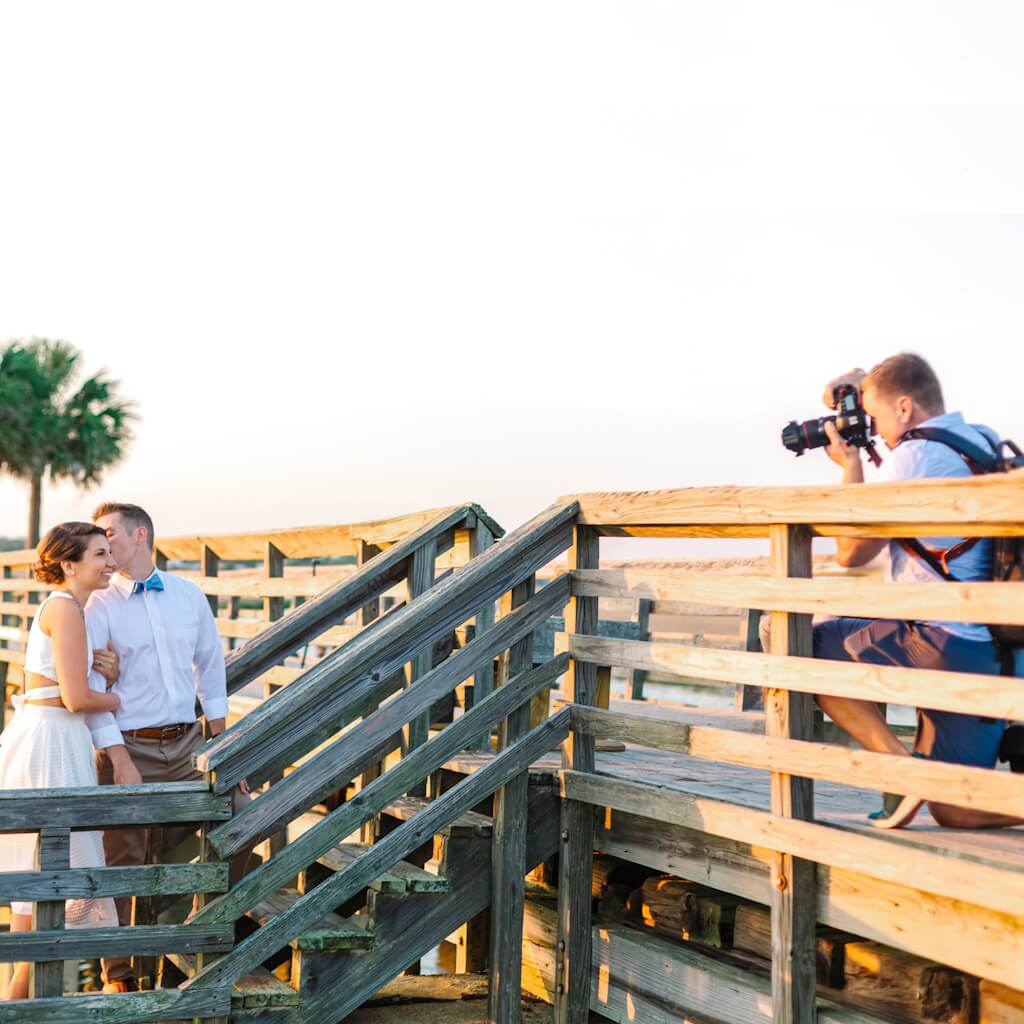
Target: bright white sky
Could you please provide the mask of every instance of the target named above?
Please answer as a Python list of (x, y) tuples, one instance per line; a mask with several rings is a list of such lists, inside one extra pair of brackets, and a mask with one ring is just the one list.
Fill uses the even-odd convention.
[[(9, 3), (0, 9), (0, 337), (63, 337), (121, 380), (143, 416), (128, 460), (93, 494), (48, 487), (43, 524), (85, 516), (101, 496), (147, 504), (163, 533), (239, 530), (376, 517), (470, 498), (511, 527), (565, 492), (732, 483), (821, 482), (839, 475), (820, 452), (796, 461), (777, 440), (785, 420), (819, 415), (822, 384), (835, 373), (910, 347), (931, 359), (945, 382), (948, 404), (1024, 442), (1021, 373), (1024, 183), (1024, 6), (1010, 2), (765, 2), (261, 3)], [(26, 517), (24, 489), (0, 481), (0, 534), (21, 534)]]

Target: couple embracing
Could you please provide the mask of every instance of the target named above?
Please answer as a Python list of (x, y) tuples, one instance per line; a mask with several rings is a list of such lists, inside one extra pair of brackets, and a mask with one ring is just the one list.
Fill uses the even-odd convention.
[[(70, 522), (53, 527), (39, 544), (35, 576), (55, 589), (36, 611), (26, 648), (24, 695), (14, 698), (15, 714), (0, 738), (0, 789), (72, 787), (202, 779), (193, 765), (193, 754), (204, 740), (195, 712), (197, 696), (212, 737), (224, 731), (227, 708), (223, 647), (206, 597), (193, 582), (156, 569), (153, 558), (154, 529), (150, 516), (138, 505), (105, 503), (96, 510), (93, 523)], [(147, 829), (118, 829), (105, 832), (73, 832), (71, 839), (71, 867), (140, 865), (146, 861)], [(69, 928), (131, 924), (131, 897), (67, 900), (66, 921)], [(34, 870), (36, 834), (9, 835), (0, 854), (0, 870)], [(103, 959), (104, 992), (119, 992), (137, 989), (128, 957)], [(32, 929), (32, 903), (13, 902), (11, 932)], [(18, 964), (6, 998), (28, 997), (28, 964)], [(233, 878), (244, 868), (247, 850), (232, 865)], [(244, 782), (234, 794), (236, 806), (248, 799)]]

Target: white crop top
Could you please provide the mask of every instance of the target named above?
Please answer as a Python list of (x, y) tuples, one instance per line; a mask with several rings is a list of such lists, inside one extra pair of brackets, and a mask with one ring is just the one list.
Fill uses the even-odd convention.
[[(44, 633), (40, 624), (40, 615), (43, 607), (53, 598), (60, 597), (74, 600), (71, 594), (61, 591), (54, 591), (39, 606), (33, 619), (25, 652), (24, 671), (31, 672), (52, 680), (57, 681), (57, 675), (53, 650), (52, 638)], [(92, 644), (86, 627), (87, 661), (87, 672), (92, 666)], [(34, 689), (30, 693), (41, 698), (41, 689)]]

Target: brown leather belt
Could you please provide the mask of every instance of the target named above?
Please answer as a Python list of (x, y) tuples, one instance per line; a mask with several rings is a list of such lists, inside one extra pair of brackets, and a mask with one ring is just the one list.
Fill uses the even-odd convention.
[(178, 739), (192, 729), (195, 723), (177, 723), (158, 727), (148, 727), (131, 730), (122, 730), (122, 736), (130, 738), (154, 739), (164, 741)]

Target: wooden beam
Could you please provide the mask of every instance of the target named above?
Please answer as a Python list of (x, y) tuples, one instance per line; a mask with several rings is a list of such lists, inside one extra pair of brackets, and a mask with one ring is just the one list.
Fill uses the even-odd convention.
[[(823, 922), (1008, 984), (1021, 985), (1024, 959), (1023, 872), (937, 853), (925, 848), (821, 824), (775, 817), (767, 812), (699, 797), (683, 791), (564, 771), (562, 791), (566, 797), (706, 834), (708, 844), (718, 837), (756, 848), (754, 858), (763, 874), (755, 886), (737, 886), (728, 872), (720, 872), (708, 883), (766, 903), (771, 894), (764, 867), (772, 850), (818, 861), (818, 916)], [(622, 857), (622, 850), (601, 847)], [(665, 869), (684, 873), (677, 864)], [(960, 946), (967, 934), (972, 937), (967, 945)]]
[[(220, 558), (213, 548), (206, 544), (203, 544), (200, 551), (200, 576), (209, 578), (218, 577)], [(208, 595), (207, 599), (212, 615), (217, 619), (218, 613), (219, 598), (215, 595)]]
[(570, 635), (562, 648), (578, 661), (694, 677), (704, 681), (781, 688), (804, 693), (818, 693), (904, 705), (909, 704), (969, 714), (1019, 720), (1024, 719), (1024, 689), (1013, 677), (1006, 677), (828, 661), (799, 657), (778, 658), (770, 655), (694, 647), (675, 643), (643, 642), (591, 636)]
[(292, 879), (297, 873), (316, 860), (407, 791), (411, 785), (439, 768), (464, 747), (474, 732), (502, 719), (511, 710), (564, 671), (569, 658), (562, 656), (507, 684), (434, 736), (427, 744), (400, 761), (361, 792), (358, 799), (342, 805), (326, 816), (319, 824), (293, 839), (289, 846), (276, 857), (250, 872), (226, 894), (197, 916), (197, 920), (232, 921)]
[[(777, 850), (772, 859), (772, 991), (774, 1024), (814, 1024), (816, 1017), (815, 919), (815, 863)], [(807, 741), (814, 739), (813, 696), (775, 688), (765, 693), (765, 736)], [(807, 530), (797, 526), (771, 526), (771, 564), (773, 575), (785, 578), (811, 576), (811, 537)], [(804, 821), (814, 820), (813, 780), (773, 770), (770, 781), (770, 809), (773, 816)], [(771, 653), (775, 656), (813, 657), (813, 646), (810, 616), (771, 611)]]
[[(357, 611), (357, 627), (363, 630), (381, 615), (381, 596), (376, 596)], [(380, 547), (370, 544), (361, 538), (357, 542), (356, 558), (358, 567), (364, 566), (381, 551)], [(358, 789), (363, 789), (383, 772), (383, 762), (377, 761), (367, 766), (359, 778)], [(361, 826), (361, 837), (364, 842), (372, 844), (376, 838), (378, 830), (378, 822), (372, 818)]]
[[(481, 701), (492, 692), (494, 685), (494, 664), (492, 660), (476, 671), (473, 678), (474, 694), (474, 701)], [(470, 540), (470, 558), (478, 558), (494, 544), (494, 536), (486, 524), (480, 523), (471, 531)], [(489, 601), (478, 610), (475, 617), (476, 634), (479, 635), (492, 627), (495, 620), (495, 601)], [(474, 745), (479, 749), (491, 751), (491, 737), (489, 733), (479, 738)]]
[(597, 526), (768, 525), (834, 524), (861, 525), (924, 523), (953, 525), (966, 524), (1006, 524), (1024, 533), (1024, 469), (1008, 473), (958, 479), (926, 479), (901, 482), (793, 487), (725, 487), (636, 492), (613, 492), (570, 495), (559, 500), (580, 502), (580, 523)]
[(74, 930), (55, 930), (9, 933), (0, 933), (0, 963), (30, 960), (80, 959), (105, 956), (134, 956), (167, 952), (190, 952), (231, 949), (234, 940), (232, 924), (188, 924), (101, 928)]
[[(36, 853), (36, 868), (40, 871), (64, 871), (70, 867), (70, 831), (66, 828), (55, 829), (48, 828), (40, 830)], [(29, 990), (29, 998), (42, 998), (62, 995), (64, 960), (56, 956), (46, 960), (40, 957), (31, 967)], [(65, 901), (49, 899), (35, 902), (33, 906), (32, 919), (32, 932), (46, 932), (60, 934), (65, 925)], [(30, 959), (25, 945), (26, 953), (18, 959)], [(4, 952), (0, 945), (0, 955)]]
[(0, 872), (0, 901), (20, 900), (31, 901), (57, 898), (61, 900), (138, 895), (180, 895), (198, 892), (225, 892), (228, 887), (228, 865), (224, 863), (168, 864), (139, 866)]
[[(491, 853), (492, 872), (491, 877), (490, 938), (488, 1024), (518, 1024), (521, 1013), (521, 967), (523, 908), (525, 895), (526, 853), (526, 830), (528, 815), (528, 772), (523, 772), (513, 778), (495, 793)], [(498, 752), (506, 750), (528, 733), (530, 726), (530, 705), (526, 703), (517, 708), (498, 726)], [(517, 639), (508, 652), (507, 677), (513, 678), (533, 668), (533, 631)], [(512, 589), (509, 596), (508, 614), (527, 605), (536, 593), (536, 576), (532, 575)]]
[[(406, 601), (409, 606), (434, 586), (436, 547), (432, 541), (428, 541), (415, 550), (409, 560)], [(407, 753), (426, 742), (429, 734), (430, 717), (429, 709), (412, 719), (403, 729), (403, 753)], [(405, 667), (407, 689), (413, 687), (417, 680), (429, 672), (432, 667), (433, 644), (420, 650)]]
[(750, 767), (886, 792), (897, 775), (905, 781), (907, 792), (925, 799), (1002, 814), (1024, 817), (1024, 780), (1012, 773), (917, 758), (908, 763), (906, 758), (824, 743), (800, 741), (641, 717), (631, 714), (574, 706), (572, 710), (574, 728), (599, 738), (613, 739), (680, 753), (706, 760)]
[[(569, 801), (563, 805), (560, 856), (560, 881), (558, 891), (558, 964), (556, 988), (555, 1015), (557, 1024), (586, 1024), (590, 1004), (591, 915), (590, 883), (593, 845), (593, 816), (585, 805)], [(596, 664), (573, 660), (563, 684), (565, 702), (594, 705), (596, 697)], [(599, 538), (595, 530), (577, 524), (568, 557), (569, 571), (599, 568)], [(572, 597), (565, 609), (566, 630), (574, 634), (586, 635), (596, 632), (598, 620), (598, 600), (590, 597)], [(594, 738), (571, 730), (562, 750), (563, 765), (579, 772), (593, 772), (595, 763)]]
[[(414, 817), (383, 838), (365, 854), (343, 871), (328, 878), (214, 964), (200, 971), (183, 985), (185, 990), (218, 988), (235, 981), (316, 921), (327, 911), (341, 904), (365, 887), (384, 869), (407, 855), (449, 822), (474, 806), (563, 740), (568, 730), (568, 712), (553, 717), (428, 805)], [(397, 769), (392, 769), (373, 785), (381, 783)], [(419, 750), (428, 751), (430, 742)], [(456, 722), (441, 733), (455, 728)]]
[(981, 582), (977, 583), (888, 583), (857, 577), (824, 579), (772, 577), (638, 569), (581, 570), (573, 573), (573, 592), (582, 596), (643, 599), (699, 603), (723, 607), (771, 609), (778, 611), (860, 617), (1018, 624), (1024, 623), (1024, 583)]
[(113, 995), (81, 994), (72, 998), (58, 997), (8, 1002), (0, 1000), (0, 1024), (81, 1024), (99, 1020), (106, 1024), (147, 1024), (152, 1021), (176, 1021), (194, 1017), (204, 1020), (212, 1016), (228, 1014), (231, 1002), (231, 988), (192, 993), (185, 993), (171, 989)]
[[(263, 561), (263, 575), (268, 579), (281, 579), (284, 574), (284, 556), (280, 549), (272, 542), (268, 540)], [(266, 596), (264, 600), (264, 614), (267, 620), (273, 622), (283, 617), (284, 611), (284, 599), (279, 596)]]
[[(638, 598), (635, 618), (637, 629), (637, 640), (646, 641), (650, 639), (650, 617), (654, 601), (647, 598)], [(644, 687), (647, 673), (641, 669), (631, 669), (628, 674), (626, 690), (627, 698), (633, 700), (644, 700)], [(577, 572), (601, 572), (597, 570), (580, 570)], [(574, 573), (574, 580), (578, 574)]]
[[(336, 698), (341, 681), (376, 672), (383, 679), (406, 663), (408, 653), (465, 621), (482, 603), (504, 591), (567, 548), (575, 505), (548, 508), (482, 555), (437, 584), (413, 606), (389, 615), (309, 670), (289, 688), (287, 703), (273, 697), (208, 744), (197, 756), (197, 764), (203, 771), (215, 768), (236, 752), (250, 753), (255, 743), (272, 735), (283, 747), (307, 734), (318, 716), (327, 719), (345, 703), (344, 694)], [(252, 679), (281, 656), (283, 632), (287, 630), (289, 644), (301, 645), (308, 636), (317, 636), (325, 624), (319, 616), (328, 608), (333, 616), (339, 613), (338, 596), (328, 591), (268, 629), (262, 636), (231, 656), (228, 668), (255, 646), (261, 654), (250, 656), (236, 679)], [(408, 555), (425, 539), (419, 534), (395, 545), (365, 568), (365, 576), (378, 577), (377, 562), (390, 564), (395, 551), (403, 555), (394, 568), (402, 573)], [(365, 602), (370, 593), (354, 587), (358, 572), (345, 583), (352, 611)]]
[(209, 819), (225, 819), (231, 816), (231, 797), (212, 795), (204, 782), (179, 782), (78, 788), (0, 791), (0, 833), (23, 832), (34, 823), (45, 822), (47, 827), (79, 830), (157, 824), (169, 824)]

